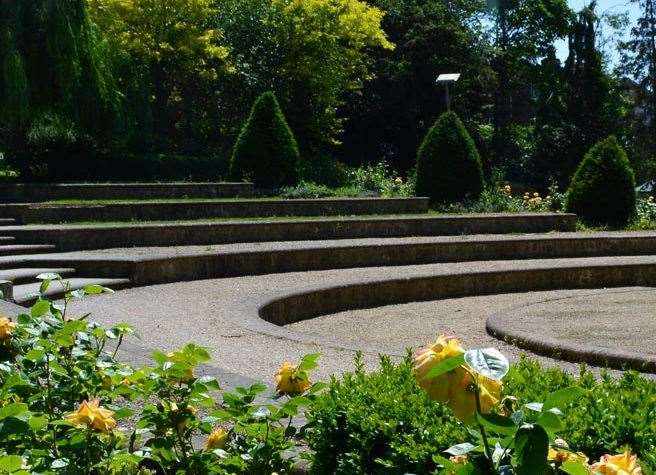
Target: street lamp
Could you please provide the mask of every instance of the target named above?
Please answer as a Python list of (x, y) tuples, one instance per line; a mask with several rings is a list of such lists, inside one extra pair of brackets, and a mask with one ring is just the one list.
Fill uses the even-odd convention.
[(437, 79), (435, 83), (443, 83), (445, 87), (446, 101), (447, 111), (450, 111), (451, 109), (449, 89), (449, 84), (457, 82), (460, 78), (461, 74), (459, 73), (451, 73), (447, 74), (440, 74)]

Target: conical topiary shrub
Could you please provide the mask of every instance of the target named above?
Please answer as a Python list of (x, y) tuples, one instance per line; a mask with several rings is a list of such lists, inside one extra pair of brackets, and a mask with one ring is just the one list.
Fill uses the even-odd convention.
[(272, 92), (266, 92), (259, 97), (254, 104), (249, 117), (242, 129), (235, 146), (231, 160), (230, 173), (233, 179), (251, 178), (257, 188), (269, 189), (296, 184), (299, 179), (299, 153), (297, 143), (291, 130), (288, 125), (275, 96)]
[(568, 193), (566, 208), (568, 212), (576, 213), (585, 223), (593, 225), (609, 225), (615, 227), (625, 226), (636, 213), (636, 198), (634, 173), (629, 162), (627, 155), (614, 136), (611, 136), (592, 147), (580, 164), (572, 180)]
[(428, 132), (418, 151), (416, 192), (418, 196), (429, 196), (432, 203), (443, 203), (460, 201), (468, 197), (477, 198), (483, 190), (484, 184), (483, 174), (480, 156), (472, 139), (461, 121), (455, 113), (448, 112), (441, 115), (433, 126)]

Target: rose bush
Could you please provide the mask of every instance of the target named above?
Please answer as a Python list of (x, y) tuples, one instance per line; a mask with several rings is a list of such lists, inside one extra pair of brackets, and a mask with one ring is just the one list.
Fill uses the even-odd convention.
[[(323, 385), (309, 383), (309, 373), (316, 365), (318, 355), (309, 355), (297, 365), (287, 364), (281, 378), (275, 399), (265, 396), (266, 386), (260, 384), (221, 394), (218, 382), (213, 377), (197, 375), (197, 367), (210, 359), (207, 349), (190, 344), (168, 354), (154, 352), (152, 366), (134, 368), (117, 360), (124, 338), (135, 331), (123, 323), (107, 329), (87, 320), (88, 315), (73, 317), (67, 311), (70, 300), (111, 290), (94, 285), (73, 293), (57, 275), (42, 275), (41, 294), (52, 285), (62, 285), (66, 293), (63, 302), (54, 303), (40, 297), (30, 310), (15, 319), (0, 318), (0, 474), (148, 474), (253, 474), (290, 473), (299, 460), (285, 453), (294, 447), (301, 430), (292, 423), (299, 411), (311, 402)], [(223, 397), (220, 403), (215, 398), (219, 393)]]
[(506, 358), (493, 348), (465, 351), (456, 338), (439, 336), (437, 342), (418, 352), (414, 360), (414, 370), (418, 383), (432, 399), (449, 406), (457, 417), (467, 424), (476, 423), (476, 443), (465, 442), (451, 447), (445, 451), (449, 459), (437, 454), (434, 458), (442, 467), (442, 472), (452, 475), (488, 474), (511, 475), (535, 475), (557, 473), (576, 475), (643, 475), (636, 456), (628, 452), (618, 455), (606, 455), (590, 466), (586, 454), (571, 452), (566, 442), (556, 436), (564, 427), (561, 408), (582, 396), (585, 390), (575, 386), (562, 389), (550, 394), (544, 403), (529, 403), (520, 408), (515, 407), (517, 399), (509, 395), (500, 405), (501, 381), (509, 372), (510, 366)]

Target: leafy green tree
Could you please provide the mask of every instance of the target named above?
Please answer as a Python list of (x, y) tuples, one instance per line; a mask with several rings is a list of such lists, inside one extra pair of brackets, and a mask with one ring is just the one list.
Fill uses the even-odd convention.
[(351, 94), (343, 112), (347, 118), (343, 146), (338, 149), (340, 159), (348, 163), (361, 164), (370, 160), (384, 158), (398, 169), (406, 170), (415, 165), (417, 149), (426, 133), (440, 113), (446, 111), (443, 89), (434, 83), (439, 73), (459, 72), (463, 74), (456, 87), (451, 87), (452, 107), (466, 122), (472, 132), (476, 130), (475, 124), (484, 121), (487, 107), (495, 85), (495, 78), (488, 59), (492, 53), (484, 35), (485, 25), (482, 19), (486, 2), (479, 0), (370, 0), (371, 3), (385, 12), (382, 25), (389, 38), (396, 46), (395, 50), (379, 49), (373, 52), (372, 80), (366, 83), (362, 93)]
[(612, 93), (612, 84), (611, 79), (604, 69), (602, 55), (597, 46), (597, 25), (596, 2), (594, 1), (580, 11), (569, 37), (569, 55), (564, 67), (567, 84), (567, 111), (566, 118), (569, 123), (567, 136), (564, 142), (567, 144), (566, 155), (561, 167), (561, 175), (564, 180), (568, 180), (585, 154), (593, 145), (607, 136), (618, 132), (618, 125), (622, 114), (614, 104), (615, 97)]
[(10, 156), (25, 173), (29, 173), (29, 157), (39, 143), (70, 142), (85, 134), (100, 136), (117, 111), (118, 96), (112, 76), (104, 57), (104, 50), (88, 14), (85, 0), (34, 0), (2, 2), (0, 8), (0, 147), (4, 144)]
[(567, 155), (568, 126), (566, 100), (566, 86), (563, 67), (557, 57), (555, 48), (551, 46), (542, 62), (538, 72), (537, 98), (536, 102), (534, 135), (535, 145), (535, 153), (532, 160), (535, 168), (535, 185), (543, 189), (547, 188), (552, 180), (561, 183), (569, 178), (562, 175), (565, 167), (564, 159)]
[(383, 12), (359, 0), (223, 0), (216, 15), (216, 29), (222, 31), (227, 45), (230, 49), (235, 74), (221, 85), (220, 110), (223, 114), (222, 130), (226, 135), (234, 134), (235, 118), (240, 118), (258, 95), (265, 91), (272, 90), (280, 101), (297, 136), (304, 157), (314, 159), (333, 148), (338, 142), (343, 126), (343, 119), (340, 112), (348, 93), (358, 91), (369, 78), (369, 55), (372, 50), (393, 48), (381, 27)]
[(296, 184), (299, 179), (299, 153), (296, 141), (292, 132), (288, 125), (275, 96), (271, 91), (261, 95), (253, 106), (251, 113), (240, 134), (234, 149), (231, 164), (231, 174), (235, 179), (250, 178), (257, 187), (267, 189)]
[(125, 95), (130, 114), (125, 125), (126, 131), (136, 130), (141, 135), (148, 131), (148, 125), (167, 150), (189, 142), (206, 140), (216, 132), (211, 122), (216, 119), (215, 94), (216, 82), (228, 72), (227, 60), (228, 48), (224, 45), (220, 31), (208, 26), (216, 11), (216, 1), (209, 0), (88, 0), (92, 17), (103, 33), (103, 37), (110, 45), (122, 90)]
[(634, 161), (642, 171), (641, 175), (652, 177), (656, 171), (656, 0), (632, 0), (641, 8), (641, 15), (636, 24), (631, 31), (631, 36), (629, 40), (621, 44), (622, 58), (620, 71), (637, 82), (637, 95), (635, 99), (636, 106), (630, 126), (631, 146)]
[(494, 101), (494, 135), (493, 142), (494, 160), (496, 165), (503, 165), (512, 154), (510, 147), (512, 141), (510, 137), (511, 125), (517, 122), (515, 117), (525, 110), (528, 104), (520, 95), (526, 90), (525, 84), (533, 84), (532, 78), (535, 74), (534, 62), (544, 56), (555, 40), (563, 37), (567, 34), (571, 16), (571, 11), (566, 0), (498, 0), (496, 8), (492, 10), (492, 17), (496, 24), (494, 43), (496, 50), (493, 61), (493, 66), (497, 74), (497, 88)]
[(569, 189), (566, 206), (567, 211), (575, 213), (588, 224), (621, 227), (627, 225), (636, 212), (636, 198), (634, 174), (625, 151), (613, 135), (598, 143), (588, 152), (578, 168), (573, 178)]
[(481, 160), (473, 140), (458, 117), (454, 112), (447, 112), (440, 116), (433, 127), (429, 130), (423, 142), (418, 151), (416, 192), (418, 196), (428, 196), (433, 203), (441, 203), (456, 202), (468, 198), (477, 198), (483, 190), (484, 184)]

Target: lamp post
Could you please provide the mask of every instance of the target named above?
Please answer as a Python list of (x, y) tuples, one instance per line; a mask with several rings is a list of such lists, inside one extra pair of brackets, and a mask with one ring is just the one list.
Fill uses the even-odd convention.
[(435, 82), (444, 84), (445, 88), (445, 92), (447, 111), (451, 111), (451, 103), (449, 91), (449, 84), (457, 82), (460, 78), (461, 74), (459, 73), (451, 73), (447, 74), (440, 74)]

